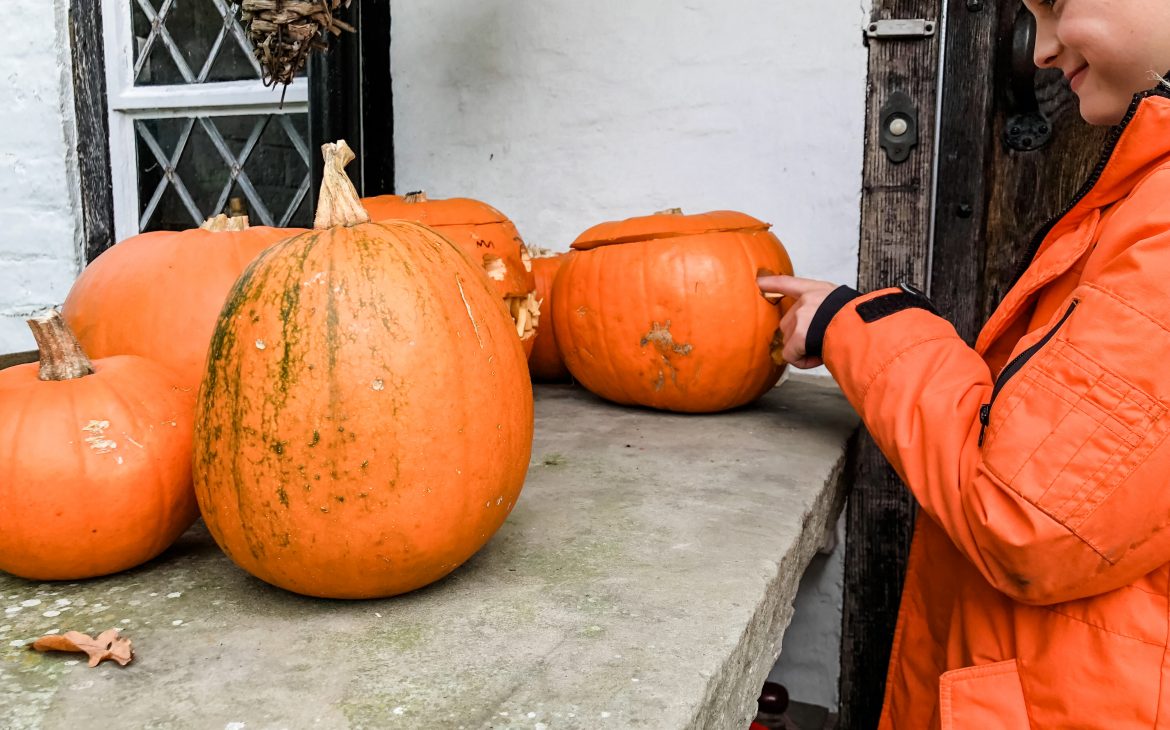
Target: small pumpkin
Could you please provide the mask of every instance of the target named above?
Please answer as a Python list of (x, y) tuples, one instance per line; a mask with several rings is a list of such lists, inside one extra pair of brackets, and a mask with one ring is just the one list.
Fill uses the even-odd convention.
[(194, 395), (174, 385), (174, 373), (149, 359), (133, 356), (117, 356), (89, 361), (56, 311), (28, 321), (40, 348), (40, 361), (0, 370), (0, 530), (0, 570), (31, 580), (74, 580), (109, 574), (136, 566), (158, 555), (195, 521), (198, 512), (189, 474)]
[(91, 357), (127, 354), (151, 357), (178, 373), (179, 384), (194, 391), (202, 379), (208, 344), (226, 293), (246, 266), (265, 248), (301, 230), (249, 226), (247, 217), (219, 215), (195, 230), (149, 232), (126, 239), (101, 254), (85, 268), (72, 287), (62, 307), (62, 315)]
[(570, 381), (571, 376), (561, 357), (557, 343), (553, 322), (552, 292), (554, 280), (563, 263), (572, 252), (568, 253), (537, 255), (532, 258), (532, 264), (536, 285), (536, 294), (542, 313), (535, 331), (533, 348), (529, 358), (529, 370), (533, 381), (553, 383)]
[(398, 219), (418, 222), (434, 229), (457, 244), (474, 260), (479, 262), (499, 293), (514, 321), (526, 354), (530, 354), (534, 343), (535, 332), (541, 312), (536, 294), (530, 255), (515, 225), (497, 209), (483, 202), (467, 198), (431, 199), (422, 191), (401, 196), (387, 195), (366, 198), (361, 201), (374, 221)]
[(687, 216), (674, 209), (653, 215), (600, 224), (582, 233), (572, 245), (574, 253), (555, 280), (553, 295), (553, 324), (562, 357), (575, 379), (592, 392), (611, 401), (682, 412), (710, 412), (728, 409), (753, 401), (775, 385), (781, 375), (779, 328), (780, 309), (761, 296), (755, 278), (762, 272), (792, 274), (791, 260), (768, 224), (740, 212), (722, 211)]
[(206, 524), (217, 543), (240, 567), (267, 582), (298, 593), (331, 598), (383, 597), (414, 590), (447, 575), (486, 543), (516, 504), (528, 465), (533, 433), (533, 401), (523, 351), (512, 324), (486, 278), (460, 249), (430, 228), (408, 221), (371, 223), (342, 167), (354, 157), (344, 142), (323, 146), (326, 163), (315, 230), (289, 239), (264, 252), (243, 274), (228, 297), (213, 335), (206, 378), (199, 393), (194, 458), (195, 487)]

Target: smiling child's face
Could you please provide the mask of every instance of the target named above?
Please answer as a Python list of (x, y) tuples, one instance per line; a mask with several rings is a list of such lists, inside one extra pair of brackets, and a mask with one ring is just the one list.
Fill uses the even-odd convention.
[(1170, 70), (1170, 2), (1161, 0), (1024, 0), (1026, 6), (1035, 15), (1037, 22), (1035, 61), (1040, 68), (1060, 68), (1078, 97), (1082, 116), (1091, 124), (1116, 124), (1122, 120), (1134, 94), (1152, 88), (1160, 75)]

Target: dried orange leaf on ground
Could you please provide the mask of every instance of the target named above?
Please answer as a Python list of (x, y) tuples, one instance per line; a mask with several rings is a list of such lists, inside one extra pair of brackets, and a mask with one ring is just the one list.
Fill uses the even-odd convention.
[(89, 658), (88, 666), (94, 667), (106, 659), (111, 659), (123, 666), (127, 665), (133, 658), (132, 644), (130, 639), (120, 637), (118, 629), (110, 629), (101, 633), (96, 639), (77, 631), (69, 631), (62, 635), (47, 635), (34, 642), (32, 648), (39, 651), (51, 651), (82, 652), (87, 654)]

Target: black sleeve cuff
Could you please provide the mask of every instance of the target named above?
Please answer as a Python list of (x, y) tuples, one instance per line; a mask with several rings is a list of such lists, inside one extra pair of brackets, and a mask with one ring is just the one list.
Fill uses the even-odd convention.
[(825, 333), (833, 317), (849, 302), (861, 296), (860, 292), (850, 287), (842, 285), (831, 292), (822, 303), (814, 315), (806, 334), (805, 351), (806, 356), (821, 358)]

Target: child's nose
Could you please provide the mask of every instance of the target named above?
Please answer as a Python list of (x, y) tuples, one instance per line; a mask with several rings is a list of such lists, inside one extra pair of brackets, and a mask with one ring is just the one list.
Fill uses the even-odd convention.
[[(1034, 37), (1033, 59), (1038, 68), (1049, 68), (1057, 65), (1057, 60), (1063, 48), (1058, 35), (1055, 21), (1047, 17), (1033, 18), (1032, 22)], [(1017, 42), (1021, 40), (1017, 37)]]

